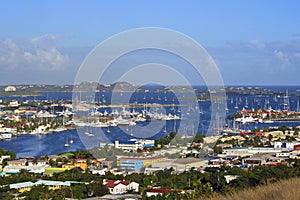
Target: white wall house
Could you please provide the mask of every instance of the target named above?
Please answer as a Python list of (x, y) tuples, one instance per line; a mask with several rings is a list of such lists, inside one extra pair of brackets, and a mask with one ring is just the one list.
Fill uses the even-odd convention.
[(105, 180), (107, 179), (103, 180), (103, 185), (104, 185), (108, 188), (110, 193), (113, 194), (123, 194), (129, 192), (127, 191), (131, 191), (138, 192), (139, 190), (139, 184), (135, 182), (131, 182), (116, 180)]

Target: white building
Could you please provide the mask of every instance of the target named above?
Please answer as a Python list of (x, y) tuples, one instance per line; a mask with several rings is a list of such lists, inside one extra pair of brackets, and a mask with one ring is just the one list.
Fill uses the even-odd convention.
[(159, 171), (163, 171), (167, 168), (153, 167), (147, 167), (146, 166), (145, 171), (144, 173), (150, 175), (148, 174), (153, 174)]
[(207, 160), (203, 160), (196, 158), (188, 157), (190, 158), (185, 158), (171, 159), (160, 162), (153, 163), (152, 166), (154, 168), (159, 168), (168, 169), (172, 168), (177, 172), (189, 171), (190, 170), (193, 168), (198, 169), (196, 168), (201, 168), (208, 165), (208, 161)]
[(103, 181), (103, 185), (104, 185), (108, 188), (110, 193), (113, 194), (123, 194), (128, 192), (129, 191), (138, 192), (139, 190), (139, 184), (135, 182), (122, 181), (118, 180), (108, 180), (104, 179)]
[(16, 133), (17, 131), (17, 129), (13, 127), (9, 126), (3, 126), (5, 127), (0, 127), (0, 132), (5, 133)]
[(104, 169), (94, 169), (90, 170), (92, 174), (96, 174), (104, 176), (108, 170), (107, 168), (102, 168)]
[(235, 147), (233, 148), (227, 148), (223, 149), (222, 153), (226, 155), (233, 155), (244, 156), (248, 156), (253, 155), (249, 153), (248, 148), (249, 147)]
[(2, 133), (1, 135), (3, 139), (11, 139), (12, 137), (12, 133)]
[(117, 140), (115, 142), (115, 148), (129, 151), (135, 151), (139, 149), (142, 149), (142, 144), (139, 143), (135, 141), (123, 141), (121, 142)]
[(35, 161), (33, 160), (29, 160), (28, 162), (27, 160), (27, 165), (30, 166), (48, 166), (48, 165), (47, 161), (43, 160), (39, 160)]
[(294, 143), (290, 142), (282, 141), (275, 141), (274, 144), (274, 148), (278, 149), (285, 148), (292, 150), (294, 147)]
[(129, 151), (135, 151), (139, 149), (142, 149), (146, 147), (153, 147), (155, 145), (155, 141), (154, 140), (136, 139), (130, 139), (132, 140), (124, 141), (120, 141), (116, 140), (115, 143), (115, 148), (116, 148)]
[(278, 157), (289, 157), (290, 156), (290, 152), (279, 152), (281, 153), (276, 153), (275, 156)]
[(19, 105), (18, 101), (14, 100), (10, 102), (9, 105), (11, 107), (18, 107)]
[(49, 113), (48, 111), (42, 111), (42, 110), (38, 112), (36, 116), (39, 118), (53, 118), (57, 117), (57, 115)]
[(49, 165), (47, 166), (6, 166), (3, 168), (3, 172), (6, 174), (15, 174), (20, 172), (20, 170), (25, 169), (23, 170), (27, 170), (31, 173), (34, 173), (41, 174), (45, 172), (45, 168), (48, 167), (49, 167)]
[(14, 86), (8, 86), (4, 88), (4, 91), (7, 92), (15, 92), (16, 91), (16, 87)]
[(290, 151), (293, 149), (294, 145), (293, 143), (285, 144), (287, 145), (282, 145), (281, 142), (278, 142), (278, 144), (274, 143), (274, 148), (264, 147), (238, 147), (223, 149), (222, 154), (229, 155), (234, 155), (243, 157), (248, 156), (252, 156), (252, 155), (260, 153), (260, 154), (267, 153), (273, 153), (273, 154)]

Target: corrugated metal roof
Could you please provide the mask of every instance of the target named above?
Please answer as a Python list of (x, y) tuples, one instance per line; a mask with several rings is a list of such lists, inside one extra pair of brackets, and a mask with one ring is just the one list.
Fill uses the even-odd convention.
[(34, 183), (30, 182), (24, 182), (20, 183), (10, 184), (10, 189), (19, 189), (27, 187), (31, 187), (35, 185)]
[(59, 181), (43, 180), (38, 180), (38, 181), (34, 183), (32, 182), (26, 182), (10, 184), (10, 189), (20, 189), (26, 187), (32, 187), (37, 185), (54, 186), (60, 185), (65, 186), (71, 186), (71, 184), (89, 184), (85, 182), (69, 181), (64, 181), (66, 182)]
[(40, 180), (36, 182), (35, 181), (35, 185), (41, 185), (52, 186), (63, 185), (63, 182), (59, 181), (55, 181), (45, 180)]

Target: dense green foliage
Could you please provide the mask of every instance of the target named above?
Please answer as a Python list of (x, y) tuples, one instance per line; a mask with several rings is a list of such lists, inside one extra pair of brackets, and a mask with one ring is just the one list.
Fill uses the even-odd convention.
[(16, 155), (16, 153), (8, 150), (3, 150), (5, 149), (0, 148), (0, 156), (5, 155), (10, 155), (11, 159), (10, 157), (11, 160), (15, 159)]
[[(148, 198), (144, 195), (142, 199), (181, 199), (179, 198), (188, 199), (197, 199), (200, 197), (206, 198), (213, 194), (219, 193), (220, 194), (226, 194), (230, 192), (267, 184), (279, 181), (280, 180), (295, 177), (300, 177), (300, 160), (289, 160), (289, 165), (282, 165), (275, 167), (267, 167), (261, 166), (255, 167), (251, 170), (247, 170), (239, 168), (232, 168), (228, 167), (218, 168), (206, 168), (204, 173), (197, 171), (191, 171), (173, 175), (172, 170), (158, 172), (155, 176), (151, 175), (151, 179), (154, 183), (153, 185), (163, 188), (175, 189), (176, 191), (187, 190), (193, 191), (189, 193), (181, 194), (177, 192), (167, 195), (165, 193), (164, 197), (154, 197)], [(145, 177), (138, 177), (142, 175), (131, 175), (131, 178), (135, 181), (139, 182), (143, 187), (150, 186), (145, 184), (147, 180)], [(236, 175), (239, 177), (227, 184), (224, 177), (226, 175)]]
[[(174, 189), (176, 192), (169, 194), (165, 194), (164, 197), (154, 197), (148, 198), (144, 194), (142, 198), (143, 199), (174, 199), (178, 198), (189, 199), (196, 199), (200, 197), (208, 197), (213, 194), (217, 193), (222, 194), (256, 186), (272, 183), (284, 179), (294, 177), (300, 177), (300, 160), (294, 159), (296, 160), (289, 160), (288, 165), (282, 165), (275, 167), (268, 167), (260, 166), (247, 170), (239, 168), (221, 167), (223, 168), (206, 168), (204, 173), (200, 171), (189, 171), (177, 174), (172, 169), (164, 171), (160, 171), (155, 174), (150, 175), (134, 173), (125, 177), (121, 175), (116, 176), (110, 173), (102, 177), (88, 173), (83, 173), (78, 169), (74, 169), (57, 174), (52, 177), (31, 174), (24, 170), (22, 170), (20, 174), (0, 178), (1, 186), (6, 185), (13, 182), (36, 181), (40, 179), (59, 180), (63, 181), (70, 180), (90, 183), (89, 185), (81, 184), (76, 184), (69, 188), (64, 188), (63, 190), (51, 191), (44, 187), (40, 186), (33, 188), (30, 192), (24, 193), (25, 199), (38, 199), (37, 193), (44, 199), (62, 199), (66, 197), (83, 198), (90, 196), (102, 196), (108, 192), (106, 188), (102, 185), (103, 178), (118, 180), (124, 179), (128, 181), (134, 181), (140, 184), (140, 190), (143, 195), (149, 188), (158, 187), (168, 189)], [(7, 192), (8, 190), (6, 186), (1, 188), (0, 196), (4, 197), (9, 199), (13, 191)], [(225, 180), (224, 175), (238, 175), (237, 179), (232, 181), (228, 184)], [(190, 191), (183, 194), (178, 194), (181, 190)]]
[[(83, 173), (81, 169), (76, 168), (52, 175), (52, 177), (44, 175), (30, 173), (25, 170), (21, 170), (20, 173), (8, 176), (0, 177), (0, 199), (12, 199), (13, 194), (17, 191), (10, 191), (8, 185), (14, 183), (29, 181), (35, 182), (40, 179), (62, 181), (76, 181), (90, 184), (75, 184), (70, 187), (63, 188), (62, 190), (49, 191), (47, 187), (39, 186), (34, 187), (31, 191), (22, 194), (25, 199), (54, 199), (75, 198), (80, 199), (92, 196), (102, 196), (108, 193), (108, 189), (102, 184), (103, 179), (124, 180), (136, 182), (140, 184), (140, 192), (142, 195), (142, 199), (198, 199), (199, 197), (206, 198), (214, 194), (224, 194), (253, 187), (272, 183), (284, 179), (295, 177), (300, 177), (300, 159), (289, 159), (286, 165), (281, 165), (272, 167), (258, 166), (247, 170), (235, 167), (205, 168), (205, 171), (188, 171), (181, 173), (177, 173), (172, 169), (161, 171), (151, 175), (135, 173), (126, 176), (120, 175), (115, 175), (108, 173), (104, 176), (94, 175), (90, 173)], [(164, 194), (163, 196), (151, 197), (149, 198), (145, 196), (146, 191), (154, 188), (173, 189), (174, 193)], [(89, 159), (91, 155), (88, 151), (81, 150), (69, 154), (72, 159), (83, 157)], [(227, 184), (224, 175), (235, 175), (239, 177)], [(7, 154), (5, 150), (0, 150), (1, 153)], [(190, 191), (183, 194), (179, 191)], [(197, 141), (201, 141), (201, 136)], [(46, 155), (44, 159), (49, 158)], [(63, 162), (67, 160), (60, 160)]]
[(174, 138), (176, 135), (176, 133), (175, 132), (171, 132), (170, 134), (163, 138), (157, 139), (155, 140), (155, 144), (156, 148), (158, 146), (164, 147), (163, 146), (170, 144), (170, 143)]

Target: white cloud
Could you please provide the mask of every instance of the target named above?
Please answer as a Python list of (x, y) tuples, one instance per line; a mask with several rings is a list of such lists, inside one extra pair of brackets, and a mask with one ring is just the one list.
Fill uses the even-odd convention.
[[(240, 83), (257, 84), (263, 83), (272, 84), (276, 84), (293, 83), (299, 79), (294, 77), (297, 76), (300, 72), (300, 39), (294, 39), (283, 41), (275, 41), (265, 42), (256, 40), (240, 41), (231, 41), (222, 46), (207, 47), (208, 52), (212, 55), (213, 59), (217, 60), (218, 66), (221, 66), (221, 72), (226, 83), (231, 83), (236, 84)], [(283, 78), (282, 74), (287, 75), (284, 77), (292, 77), (294, 78)]]
[(14, 50), (18, 49), (18, 48), (16, 44), (17, 43), (15, 43), (11, 40), (9, 39), (7, 39), (3, 41), (3, 44), (7, 46), (7, 48)]
[(300, 63), (300, 58), (299, 54), (300, 50), (300, 40), (294, 40), (282, 41), (262, 42), (257, 40), (241, 41), (232, 41), (228, 42), (226, 46), (213, 48), (214, 56), (218, 58), (219, 62), (224, 66), (224, 61), (230, 61), (230, 64), (235, 65), (239, 65), (239, 67), (245, 66), (249, 66), (258, 70), (264, 70), (267, 72), (274, 71), (291, 71), (295, 70)]
[(246, 41), (228, 41), (226, 44), (230, 47), (243, 52), (255, 51), (259, 50), (260, 51), (265, 49), (266, 45), (265, 43), (258, 40), (250, 40)]
[(290, 65), (290, 62), (288, 58), (283, 52), (278, 50), (274, 50), (274, 52), (273, 52), (275, 57), (280, 60), (283, 64), (288, 65)]
[(33, 45), (37, 46), (41, 48), (47, 48), (55, 46), (55, 43), (63, 41), (62, 40), (62, 38), (57, 35), (53, 34), (46, 34), (44, 35), (30, 39), (29, 42)]
[(47, 34), (39, 37), (29, 39), (21, 42), (8, 39), (0, 41), (0, 63), (2, 68), (7, 69), (15, 69), (17, 68), (21, 70), (24, 69), (54, 70), (59, 70), (66, 67), (69, 64), (70, 60), (68, 56), (62, 54), (56, 47), (57, 42), (61, 41), (61, 39), (58, 35)]
[(249, 42), (248, 40), (248, 45), (251, 47), (253, 47), (257, 49), (262, 50), (264, 49), (266, 45), (264, 43), (257, 40), (250, 40)]

